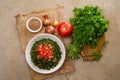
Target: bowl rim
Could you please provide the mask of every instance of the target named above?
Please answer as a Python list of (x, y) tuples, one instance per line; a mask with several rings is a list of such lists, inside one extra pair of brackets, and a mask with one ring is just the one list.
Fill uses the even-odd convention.
[[(41, 18), (35, 17), (31, 17), (29, 18), (28, 18), (26, 22), (26, 26), (27, 30), (33, 33), (39, 32), (42, 28), (42, 22)], [(30, 21), (34, 19), (37, 20), (40, 22), (40, 25), (38, 29), (36, 30), (34, 30), (30, 29), (29, 24)]]
[[(57, 36), (45, 33), (41, 34), (39, 34), (32, 38), (28, 43), (26, 47), (25, 53), (25, 57), (28, 64), (33, 70), (39, 73), (43, 74), (47, 74), (52, 73), (58, 70), (63, 64), (65, 60), (66, 54), (66, 52), (65, 47), (63, 43)], [(30, 45), (34, 46), (33, 45), (35, 42), (36, 41), (38, 40), (34, 40), (37, 38), (43, 36), (45, 37), (46, 35), (50, 37), (56, 38), (57, 41), (58, 39), (58, 42), (56, 41), (60, 48), (64, 49), (60, 52), (62, 52), (61, 58), (59, 62), (54, 68), (49, 70), (45, 70), (41, 69), (34, 65), (35, 66), (30, 65), (34, 63), (32, 62), (31, 59), (30, 53), (27, 53), (32, 50), (30, 49), (29, 51), (28, 49)], [(54, 39), (53, 41), (55, 41)], [(33, 44), (31, 44), (32, 42)], [(50, 38), (50, 39), (51, 39), (52, 38)], [(59, 42), (59, 45), (58, 43)], [(64, 48), (62, 48), (62, 47), (63, 47)]]

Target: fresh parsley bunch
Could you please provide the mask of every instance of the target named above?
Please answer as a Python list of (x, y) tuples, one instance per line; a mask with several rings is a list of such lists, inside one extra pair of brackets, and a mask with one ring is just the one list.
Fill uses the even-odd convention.
[(86, 6), (82, 8), (75, 8), (73, 9), (74, 15), (74, 17), (70, 18), (70, 21), (73, 27), (73, 32), (71, 38), (72, 40), (69, 46), (68, 47), (68, 56), (74, 59), (79, 58), (79, 54), (82, 50), (83, 45), (86, 44), (87, 44), (94, 48), (96, 47), (98, 42), (99, 42), (99, 37), (103, 36), (103, 34), (107, 31), (109, 23), (109, 21), (105, 19), (101, 12), (101, 11), (98, 6), (94, 7), (95, 6)]

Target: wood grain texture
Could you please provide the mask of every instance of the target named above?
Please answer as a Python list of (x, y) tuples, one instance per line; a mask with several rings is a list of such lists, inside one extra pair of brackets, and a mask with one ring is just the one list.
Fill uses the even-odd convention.
[(101, 55), (101, 50), (103, 46), (105, 39), (105, 35), (101, 36), (103, 37), (100, 37), (100, 39), (97, 46), (98, 47), (92, 48), (88, 45), (84, 45), (83, 47), (83, 51), (79, 54), (81, 54), (84, 61), (95, 61), (93, 60), (97, 57), (95, 56), (91, 56), (91, 53), (94, 52), (99, 52)]

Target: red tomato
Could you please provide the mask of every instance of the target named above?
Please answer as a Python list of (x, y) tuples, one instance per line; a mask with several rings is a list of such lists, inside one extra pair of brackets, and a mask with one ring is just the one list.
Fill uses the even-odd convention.
[(49, 45), (45, 45), (41, 44), (38, 46), (38, 50), (36, 50), (40, 53), (37, 55), (37, 59), (43, 58), (46, 59), (52, 59), (53, 58), (52, 47), (52, 46), (48, 44)]
[(72, 33), (72, 31), (73, 29), (71, 24), (67, 22), (62, 22), (58, 24), (57, 30), (60, 35), (65, 37), (71, 35)]

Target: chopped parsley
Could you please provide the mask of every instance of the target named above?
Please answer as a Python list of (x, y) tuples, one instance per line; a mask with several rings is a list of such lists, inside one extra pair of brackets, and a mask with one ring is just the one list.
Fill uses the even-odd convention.
[[(63, 53), (61, 53), (59, 45), (58, 46), (57, 42), (53, 41), (54, 40), (43, 38), (45, 39), (42, 39), (38, 41), (35, 42), (32, 47), (31, 52), (31, 57), (32, 61), (35, 65), (41, 69), (50, 70), (50, 69), (55, 67), (59, 62), (61, 58), (61, 54)], [(40, 52), (39, 48), (42, 44), (44, 46), (42, 47), (46, 47), (47, 45), (47, 49), (45, 48), (43, 48), (45, 49), (41, 48), (42, 50), (40, 53), (39, 50)], [(50, 54), (50, 52), (47, 52), (51, 50), (48, 49), (48, 47), (52, 47), (51, 51), (52, 50), (52, 52), (51, 56), (52, 54), (52, 58), (48, 58), (51, 57)]]

